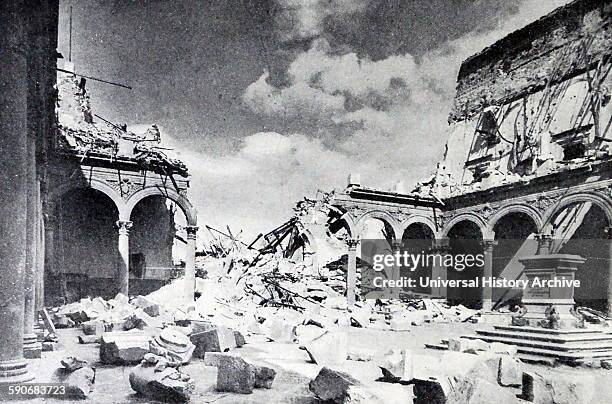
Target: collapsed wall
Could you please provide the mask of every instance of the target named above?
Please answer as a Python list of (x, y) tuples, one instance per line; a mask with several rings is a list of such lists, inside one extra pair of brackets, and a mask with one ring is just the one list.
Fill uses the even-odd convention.
[(609, 1), (582, 0), (573, 2), (511, 34), (466, 60), (462, 65), (458, 77), (457, 92), (449, 118), (450, 127), (446, 153), (438, 168), (434, 188), (440, 197), (450, 197), (567, 169), (573, 169), (584, 163), (607, 159), (609, 155), (608, 143), (604, 140), (608, 134), (612, 107), (609, 102), (610, 98), (610, 17), (612, 10)]

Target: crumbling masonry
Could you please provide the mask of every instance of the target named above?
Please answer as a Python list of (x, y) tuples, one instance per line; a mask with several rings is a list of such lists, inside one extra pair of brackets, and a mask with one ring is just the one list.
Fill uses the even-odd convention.
[[(437, 240), (436, 249), (453, 249), (457, 239), (474, 239), (474, 248), (485, 254), (485, 262), (480, 272), (471, 276), (502, 276), (508, 280), (520, 277), (519, 256), (535, 254), (538, 243), (518, 243), (510, 256), (501, 256), (496, 250), (497, 240), (506, 239), (551, 243), (550, 251), (581, 255), (588, 259), (576, 275), (586, 285), (576, 292), (576, 301), (612, 313), (612, 269), (609, 242), (602, 242), (586, 250), (577, 239), (604, 240), (610, 238), (612, 221), (612, 160), (610, 156), (610, 129), (612, 106), (610, 102), (611, 34), (610, 28), (612, 7), (609, 1), (580, 0), (571, 3), (511, 34), (466, 60), (461, 66), (454, 105), (449, 116), (449, 132), (446, 150), (434, 176), (420, 185), (411, 193), (400, 190), (385, 192), (362, 188), (354, 176), (346, 190), (336, 194), (330, 203), (340, 212), (333, 226), (347, 228), (350, 235), (350, 245), (360, 238), (365, 223), (374, 219), (381, 221), (400, 249), (401, 240), (423, 238)], [(430, 290), (429, 294), (489, 309), (513, 296), (513, 291), (484, 289), (476, 297), (454, 290)], [(457, 277), (466, 276), (451, 268), (431, 268), (433, 277)], [(349, 247), (349, 254), (355, 254), (355, 249)]]
[[(0, 167), (5, 179), (2, 183), (0, 233), (2, 237), (0, 255), (3, 266), (0, 276), (0, 347), (0, 383), (14, 383), (32, 380), (23, 357), (40, 357), (41, 345), (36, 333), (39, 310), (57, 297), (63, 300), (77, 299), (87, 294), (107, 295), (156, 287), (170, 276), (172, 244), (175, 233), (173, 211), (165, 205), (168, 198), (184, 213), (187, 223), (182, 240), (186, 243), (184, 299), (193, 302), (195, 278), (196, 211), (185, 196), (189, 184), (187, 170), (182, 162), (169, 158), (159, 146), (160, 134), (155, 126), (143, 134), (136, 134), (119, 125), (94, 118), (89, 103), (85, 79), (74, 74), (74, 65), (67, 63), (61, 74), (56, 71), (57, 52), (58, 0), (16, 0), (0, 5), (0, 70), (3, 76), (0, 82)], [(59, 296), (45, 294), (45, 286), (53, 285)], [(130, 230), (136, 235), (130, 240)]]

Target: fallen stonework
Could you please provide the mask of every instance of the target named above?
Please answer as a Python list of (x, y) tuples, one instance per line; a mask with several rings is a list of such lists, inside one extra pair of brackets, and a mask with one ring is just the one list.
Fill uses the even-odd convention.
[(355, 403), (372, 404), (380, 402), (374, 395), (365, 388), (363, 384), (346, 373), (326, 367), (323, 367), (315, 378), (309, 384), (309, 388), (320, 401), (340, 404)]
[(130, 387), (135, 391), (156, 401), (167, 402), (180, 402), (189, 401), (190, 395), (193, 393), (195, 386), (193, 379), (188, 375), (170, 367), (158, 368), (155, 362), (143, 361), (144, 362), (135, 367), (130, 371), (129, 378)]
[(276, 371), (270, 367), (257, 364), (252, 364), (237, 356), (223, 353), (209, 352), (204, 359), (204, 363), (208, 366), (212, 366), (217, 368), (217, 373), (216, 390), (222, 392), (231, 392), (244, 394), (248, 394), (252, 393), (254, 388), (263, 388), (270, 389), (276, 375)]
[(143, 333), (139, 332), (114, 332), (103, 334), (100, 340), (100, 359), (103, 364), (117, 364), (121, 365), (134, 364), (139, 362), (143, 359), (145, 354), (149, 353), (149, 344), (150, 338)]
[(80, 360), (72, 357), (63, 359), (62, 362), (63, 367), (57, 369), (53, 375), (51, 381), (54, 383), (60, 383), (66, 385), (66, 396), (81, 399), (87, 398), (94, 389), (95, 377), (95, 369), (88, 366), (86, 362)]

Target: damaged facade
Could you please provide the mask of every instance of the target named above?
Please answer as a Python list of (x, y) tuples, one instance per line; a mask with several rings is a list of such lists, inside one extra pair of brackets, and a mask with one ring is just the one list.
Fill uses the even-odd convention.
[(58, 0), (33, 1), (25, 0), (3, 4), (0, 8), (0, 43), (3, 78), (0, 82), (0, 143), (2, 170), (6, 177), (2, 194), (2, 259), (5, 269), (0, 277), (1, 322), (0, 383), (17, 383), (34, 379), (23, 358), (41, 357), (41, 342), (35, 331), (40, 326), (38, 312), (51, 302), (73, 300), (88, 295), (115, 295), (119, 290), (127, 294), (132, 282), (133, 289), (157, 287), (170, 277), (172, 243), (175, 236), (173, 210), (164, 201), (171, 200), (184, 213), (187, 222), (182, 239), (186, 243), (185, 274), (192, 281), (185, 284), (185, 299), (193, 302), (195, 278), (196, 211), (185, 196), (189, 185), (187, 170), (182, 162), (167, 157), (159, 145), (160, 135), (155, 125), (144, 134), (135, 134), (122, 127), (95, 119), (89, 105), (85, 78), (69, 72), (57, 73)]
[[(167, 207), (167, 200), (171, 200), (185, 214), (187, 225), (180, 239), (187, 244), (186, 272), (193, 273), (197, 213), (186, 197), (189, 181), (187, 169), (181, 161), (168, 157), (161, 145), (161, 135), (157, 126), (153, 125), (143, 133), (134, 133), (127, 128), (94, 117), (84, 79), (68, 72), (75, 70), (73, 64), (67, 63), (62, 72), (58, 72), (56, 105), (58, 125), (57, 135), (54, 139), (54, 152), (50, 161), (47, 238), (48, 282), (55, 284), (54, 290), (67, 292), (73, 300), (90, 295), (112, 296), (118, 291), (136, 293), (154, 290), (171, 277), (173, 270), (172, 249), (175, 236), (174, 207)], [(81, 251), (89, 251), (85, 257)]]
[[(538, 242), (530, 240), (551, 240), (550, 253), (581, 254), (588, 259), (576, 275), (587, 287), (576, 291), (576, 301), (612, 313), (612, 268), (608, 243), (585, 251), (584, 245), (573, 240), (609, 239), (612, 220), (612, 163), (610, 155), (611, 89), (610, 18), (612, 9), (609, 2), (584, 0), (573, 2), (513, 33), (466, 60), (460, 68), (455, 101), (449, 117), (449, 134), (444, 155), (433, 178), (419, 185), (412, 193), (375, 191), (361, 187), (358, 180), (350, 180), (347, 190), (336, 193), (330, 204), (342, 213), (336, 217), (350, 232), (349, 252), (356, 249), (350, 245), (359, 239), (365, 223), (373, 219), (381, 221), (399, 250), (403, 240), (428, 238), (437, 241), (433, 248), (452, 251), (458, 239), (474, 239), (473, 248), (485, 254), (485, 262), (481, 272), (469, 276), (492, 276), (516, 279), (521, 276), (518, 256), (535, 254)], [(450, 290), (429, 290), (430, 295), (446, 297), (450, 300), (490, 309), (515, 295), (514, 291), (496, 290), (472, 296)], [(451, 268), (431, 268), (433, 277), (461, 278), (467, 276)], [(500, 239), (517, 241), (511, 254), (496, 252), (495, 247)]]

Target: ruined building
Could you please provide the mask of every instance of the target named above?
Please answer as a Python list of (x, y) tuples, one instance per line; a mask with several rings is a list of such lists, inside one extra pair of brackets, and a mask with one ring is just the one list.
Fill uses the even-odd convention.
[[(444, 156), (431, 180), (419, 185), (414, 192), (386, 192), (362, 188), (357, 180), (350, 180), (347, 189), (335, 195), (330, 204), (335, 207), (335, 227), (346, 227), (352, 240), (358, 240), (367, 222), (373, 220), (381, 221), (396, 250), (402, 248), (402, 240), (417, 239), (437, 240), (435, 248), (441, 251), (466, 249), (484, 254), (485, 260), (480, 272), (462, 273), (452, 268), (428, 268), (434, 277), (460, 278), (492, 275), (516, 280), (521, 274), (518, 257), (537, 253), (538, 244), (547, 243), (549, 251), (580, 255), (588, 259), (576, 275), (584, 285), (575, 291), (577, 303), (612, 312), (612, 270), (609, 239), (612, 222), (612, 159), (610, 154), (611, 92), (611, 1), (577, 0), (509, 35), (464, 61), (459, 72), (456, 97), (449, 118), (448, 139)], [(514, 290), (475, 291), (473, 297), (464, 291), (439, 289), (426, 291), (432, 295), (488, 309), (512, 297)], [(498, 246), (500, 240), (505, 240), (503, 252)], [(356, 249), (350, 241), (349, 251)]]
[[(2, 237), (0, 248), (0, 285), (0, 383), (15, 383), (33, 380), (23, 358), (40, 357), (41, 347), (35, 332), (39, 319), (38, 312), (49, 302), (75, 299), (88, 295), (113, 295), (118, 292), (133, 293), (156, 286), (171, 275), (173, 239), (177, 236), (186, 244), (184, 299), (193, 302), (195, 278), (196, 211), (185, 196), (189, 183), (187, 169), (181, 162), (168, 157), (160, 145), (160, 133), (154, 125), (145, 133), (135, 133), (123, 127), (96, 118), (90, 107), (85, 78), (75, 73), (69, 62), (58, 75), (57, 58), (58, 0), (17, 0), (0, 3), (0, 158), (0, 167), (5, 179), (2, 183), (0, 233)], [(176, 235), (173, 212), (174, 206), (183, 211), (188, 225)]]
[(49, 164), (48, 224), (46, 230), (48, 266), (46, 280), (59, 297), (72, 300), (90, 295), (110, 297), (118, 292), (136, 294), (150, 291), (157, 288), (172, 275), (172, 251), (175, 235), (174, 208), (167, 206), (167, 200), (173, 201), (186, 216), (187, 226), (179, 239), (187, 243), (187, 272), (192, 272), (195, 253), (196, 211), (185, 196), (189, 183), (187, 168), (181, 161), (168, 157), (161, 143), (161, 135), (157, 126), (153, 125), (143, 133), (135, 133), (124, 126), (106, 122), (92, 111), (85, 79), (69, 72), (75, 71), (73, 63), (66, 63), (65, 68), (58, 72), (56, 106), (58, 127), (53, 142), (53, 152)]

